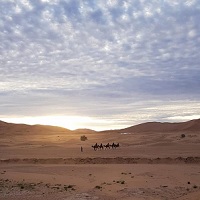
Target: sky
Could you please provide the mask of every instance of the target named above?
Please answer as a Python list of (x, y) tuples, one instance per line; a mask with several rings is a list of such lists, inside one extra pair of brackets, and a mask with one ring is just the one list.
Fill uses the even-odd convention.
[(62, 126), (70, 129), (87, 128), (99, 130), (123, 128), (148, 121), (177, 122), (200, 118), (200, 0), (195, 0), (0, 0), (0, 120), (17, 123), (40, 124), (48, 124)]

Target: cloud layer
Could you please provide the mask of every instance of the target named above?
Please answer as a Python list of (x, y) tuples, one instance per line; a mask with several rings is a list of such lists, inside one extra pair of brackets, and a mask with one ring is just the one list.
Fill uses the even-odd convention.
[[(165, 0), (161, 1), (133, 0), (108, 0), (104, 1), (78, 0), (1, 0), (0, 5), (0, 103), (1, 116), (20, 115), (37, 115), (39, 110), (43, 116), (56, 114), (89, 116), (99, 118), (105, 115), (109, 119), (126, 118), (123, 120), (133, 120), (137, 121), (134, 117), (134, 110), (138, 110), (138, 121), (171, 119), (176, 115), (180, 117), (195, 116), (199, 106), (200, 66), (200, 26), (199, 22), (200, 14), (200, 3), (196, 0)], [(193, 111), (188, 114), (186, 108), (181, 110), (185, 110), (185, 114), (179, 114), (163, 110), (162, 103), (176, 107), (176, 103), (171, 102), (180, 102), (187, 106), (189, 101)], [(155, 107), (159, 107), (156, 112), (162, 113), (155, 117), (148, 109), (152, 101)], [(144, 107), (146, 114), (139, 116)]]

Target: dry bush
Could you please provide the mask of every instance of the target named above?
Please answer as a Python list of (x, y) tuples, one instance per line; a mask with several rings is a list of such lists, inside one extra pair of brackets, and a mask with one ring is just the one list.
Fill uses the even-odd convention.
[(84, 135), (83, 134), (80, 138), (81, 141), (86, 141), (87, 139), (88, 138)]

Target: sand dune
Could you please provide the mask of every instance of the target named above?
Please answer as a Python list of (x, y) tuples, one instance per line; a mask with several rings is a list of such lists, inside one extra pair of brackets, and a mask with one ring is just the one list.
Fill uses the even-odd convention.
[[(196, 119), (196, 120), (187, 121), (187, 122), (174, 123), (170, 123), (164, 122), (165, 123), (157, 122), (149, 122), (129, 127), (123, 129), (115, 130), (110, 130), (100, 131), (100, 133), (110, 132), (115, 133), (113, 132), (120, 133), (132, 133), (157, 132), (161, 133), (172, 132), (183, 132), (181, 131), (190, 132), (196, 132), (200, 133), (200, 119)], [(67, 129), (59, 127), (43, 125), (34, 125), (18, 124), (8, 123), (1, 121), (0, 122), (0, 134), (6, 134), (15, 133), (15, 134), (33, 132), (36, 133), (46, 133), (57, 132), (70, 133), (72, 132), (77, 133), (75, 132), (82, 133), (88, 133), (86, 134), (92, 133), (96, 133), (96, 131), (88, 129), (78, 129), (74, 131)]]
[[(124, 129), (114, 130), (113, 131), (113, 132), (130, 133), (137, 133), (142, 132), (140, 133), (147, 132), (163, 132), (161, 133), (170, 132), (180, 132), (184, 131), (189, 132), (199, 132), (200, 134), (200, 119), (196, 119), (196, 120), (187, 121), (187, 122), (174, 123), (170, 123), (164, 122), (165, 123), (157, 122), (149, 122), (133, 126)], [(109, 130), (108, 131), (109, 133)]]
[(9, 123), (1, 121), (0, 122), (0, 135), (4, 135), (17, 134), (15, 135), (24, 134), (36, 134), (43, 133), (51, 134), (53, 132), (60, 132), (67, 133), (72, 132), (68, 129), (67, 129), (60, 127), (53, 126), (41, 125), (33, 125), (19, 124)]
[[(36, 125), (32, 126), (23, 124), (17, 124), (7, 123), (0, 121), (0, 200), (21, 200), (25, 199), (34, 200), (77, 200), (85, 199), (114, 200), (119, 199), (130, 200), (134, 199), (161, 200), (174, 200), (172, 199), (184, 200), (188, 199), (195, 200), (200, 200), (200, 120), (193, 120), (188, 122), (178, 123), (167, 123), (151, 122), (138, 125), (119, 130), (113, 130), (97, 132), (92, 130), (85, 129), (81, 129), (73, 131), (59, 127)], [(120, 144), (120, 148), (94, 151), (92, 147), (96, 142), (106, 144), (115, 142)], [(87, 141), (81, 141), (80, 138), (83, 134), (87, 137)], [(80, 151), (80, 147), (83, 147), (83, 152)]]

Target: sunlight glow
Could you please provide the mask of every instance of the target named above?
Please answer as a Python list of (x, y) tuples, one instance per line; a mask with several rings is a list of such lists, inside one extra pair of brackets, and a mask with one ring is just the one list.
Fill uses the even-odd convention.
[[(96, 119), (91, 117), (75, 116), (39, 116), (35, 117), (8, 117), (0, 118), (0, 120), (10, 123), (23, 124), (34, 125), (38, 124), (43, 125), (47, 125), (63, 127), (68, 129), (73, 130), (83, 128), (87, 128), (92, 129), (97, 131), (99, 130), (103, 130), (107, 129), (114, 128), (113, 125), (117, 123), (116, 122), (112, 120), (100, 119)], [(125, 127), (123, 126), (119, 126), (119, 128)], [(115, 126), (116, 129), (116, 124)]]
[(25, 117), (7, 118), (1, 118), (2, 121), (13, 123), (20, 123), (32, 125), (38, 124), (45, 125), (49, 125), (62, 127), (73, 130), (82, 127), (84, 127), (84, 124), (89, 122), (93, 120), (92, 119), (88, 117), (70, 116), (72, 117), (66, 116), (39, 116), (37, 117)]

